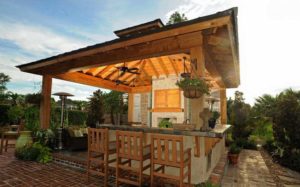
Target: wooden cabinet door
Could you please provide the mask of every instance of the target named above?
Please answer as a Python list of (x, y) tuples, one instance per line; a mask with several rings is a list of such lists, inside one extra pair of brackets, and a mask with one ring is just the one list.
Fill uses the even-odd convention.
[(165, 108), (167, 107), (166, 98), (166, 91), (164, 90), (156, 90), (155, 93), (155, 108)]
[(167, 90), (167, 108), (180, 108), (180, 91), (177, 89), (173, 89), (171, 90)]

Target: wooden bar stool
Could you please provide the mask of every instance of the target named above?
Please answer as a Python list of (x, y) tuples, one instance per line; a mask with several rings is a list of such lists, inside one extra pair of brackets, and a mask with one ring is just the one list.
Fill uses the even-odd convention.
[(20, 125), (11, 125), (8, 131), (3, 132), (1, 136), (0, 150), (0, 154), (2, 154), (4, 148), (5, 152), (7, 152), (7, 149), (10, 148), (14, 148), (15, 146), (15, 142), (13, 143), (8, 142), (11, 140), (18, 140), (17, 139), (19, 136), (20, 129)]
[(115, 154), (116, 152), (116, 142), (114, 141), (109, 141), (109, 138), (108, 129), (104, 129), (88, 128), (88, 148), (87, 169), (87, 179), (89, 182), (89, 177), (90, 173), (104, 177), (104, 186), (107, 186), (108, 179), (109, 173), (109, 164), (117, 160), (115, 159), (109, 159), (110, 155)]
[[(154, 185), (154, 178), (156, 177), (173, 181), (178, 182), (180, 187), (184, 186), (184, 180), (187, 176), (188, 180), (188, 185), (192, 184), (191, 183), (191, 148), (184, 150), (183, 140), (183, 136), (173, 135), (156, 134), (152, 134), (151, 139), (151, 154), (152, 152), (151, 159), (151, 186), (157, 186), (158, 184)], [(171, 175), (165, 173), (165, 167), (167, 166), (173, 168), (179, 168), (179, 176)], [(187, 167), (187, 171), (184, 173), (186, 167)]]
[[(143, 140), (144, 142), (144, 136), (143, 132), (116, 131), (117, 150), (117, 154), (116, 177), (116, 187), (121, 183), (138, 186), (142, 186), (143, 182), (143, 173), (146, 169), (150, 168), (150, 162), (148, 165), (144, 165), (144, 161), (148, 160), (150, 161), (151, 154), (150, 151), (150, 145), (144, 145)], [(132, 160), (137, 162), (137, 166), (133, 166)], [(131, 177), (132, 173), (135, 177)]]

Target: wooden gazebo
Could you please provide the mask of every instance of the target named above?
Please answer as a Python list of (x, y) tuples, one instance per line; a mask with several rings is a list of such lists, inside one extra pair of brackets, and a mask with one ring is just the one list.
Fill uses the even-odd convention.
[[(125, 92), (129, 93), (129, 100), (131, 94), (151, 92), (152, 88), (152, 79), (158, 78), (162, 76), (167, 77), (171, 75), (179, 76), (184, 70), (183, 58), (185, 57), (187, 65), (187, 70), (200, 77), (203, 77), (213, 85), (213, 89), (220, 91), (221, 109), (221, 119), (222, 123), (226, 123), (226, 88), (235, 88), (240, 84), (239, 73), (239, 59), (237, 25), (237, 9), (233, 8), (228, 10), (211, 15), (172, 25), (165, 26), (159, 19), (139, 25), (114, 32), (119, 37), (114, 40), (76, 50), (34, 62), (17, 66), (21, 71), (36, 74), (43, 76), (42, 87), (42, 100), (40, 112), (41, 124), (43, 128), (48, 128), (50, 120), (50, 109), (52, 78), (60, 79), (92, 86)], [(125, 66), (131, 68), (135, 66), (139, 74), (126, 73), (121, 76), (118, 67)], [(205, 102), (202, 98), (190, 103), (195, 109), (195, 114), (197, 117), (202, 107), (196, 107), (201, 105)], [(122, 82), (117, 85), (116, 80)], [(194, 123), (198, 120), (195, 116)], [(133, 112), (130, 108), (128, 112)]]

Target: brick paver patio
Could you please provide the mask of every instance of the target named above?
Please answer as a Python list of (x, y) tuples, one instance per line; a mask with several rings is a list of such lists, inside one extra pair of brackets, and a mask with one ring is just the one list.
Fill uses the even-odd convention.
[(9, 152), (0, 155), (0, 187), (5, 187), (18, 186), (23, 187), (32, 186), (36, 186), (40, 187), (45, 186), (72, 186), (76, 187), (83, 186), (101, 186), (101, 178), (91, 178), (89, 184), (86, 180), (85, 173), (81, 171), (68, 168), (54, 163), (46, 164), (42, 164), (34, 162), (25, 161), (21, 161), (14, 158), (12, 149), (10, 149)]
[(269, 187), (276, 186), (276, 185), (259, 151), (249, 150), (243, 150), (240, 154), (239, 161), (238, 165), (234, 166), (230, 165), (229, 164), (228, 169), (222, 180), (222, 187), (257, 187), (255, 186), (264, 187), (271, 186)]

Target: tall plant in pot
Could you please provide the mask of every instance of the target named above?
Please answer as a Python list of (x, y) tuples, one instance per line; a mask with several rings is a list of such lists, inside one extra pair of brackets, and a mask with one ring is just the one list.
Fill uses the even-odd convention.
[(229, 162), (234, 165), (236, 165), (238, 163), (239, 153), (241, 152), (242, 148), (237, 145), (238, 144), (234, 142), (234, 143), (231, 144), (229, 148), (228, 155)]
[(184, 78), (179, 81), (177, 81), (176, 85), (181, 89), (184, 91), (184, 96), (187, 98), (193, 99), (202, 97), (204, 93), (205, 94), (209, 94), (210, 88), (209, 90), (209, 86), (205, 81), (205, 80), (198, 78), (192, 78), (186, 77), (188, 78)]

